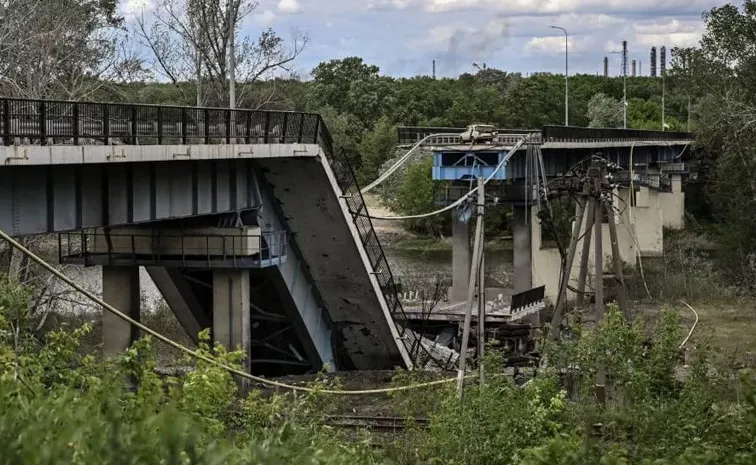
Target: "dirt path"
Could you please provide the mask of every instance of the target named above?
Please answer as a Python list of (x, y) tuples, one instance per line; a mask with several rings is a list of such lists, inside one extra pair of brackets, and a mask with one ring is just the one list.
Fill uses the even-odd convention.
[[(403, 237), (412, 236), (412, 234), (406, 231), (402, 226), (402, 222), (394, 220), (381, 220), (373, 219), (372, 222), (377, 234), (382, 238), (389, 237), (393, 239), (397, 239)], [(398, 214), (387, 208), (380, 200), (377, 195), (368, 193), (363, 195), (368, 210), (371, 215), (380, 216), (397, 216)]]

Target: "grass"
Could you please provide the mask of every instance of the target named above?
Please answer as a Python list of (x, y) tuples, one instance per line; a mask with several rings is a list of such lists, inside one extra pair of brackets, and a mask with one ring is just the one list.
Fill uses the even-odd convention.
[[(691, 339), (693, 345), (699, 344), (710, 338), (712, 344), (721, 351), (723, 356), (737, 362), (742, 362), (751, 367), (756, 367), (756, 358), (756, 340), (753, 336), (756, 332), (756, 301), (744, 299), (736, 303), (700, 303), (693, 305), (699, 316), (699, 322)], [(680, 305), (681, 319), (689, 328), (695, 320), (693, 314), (684, 306)]]

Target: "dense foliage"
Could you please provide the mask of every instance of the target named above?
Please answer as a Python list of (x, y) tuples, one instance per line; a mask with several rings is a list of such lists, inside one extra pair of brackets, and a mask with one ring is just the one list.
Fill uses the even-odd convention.
[[(733, 378), (727, 371), (712, 369), (709, 350), (699, 346), (691, 357), (691, 368), (679, 374), (679, 343), (683, 336), (676, 316), (666, 310), (657, 323), (626, 325), (617, 309), (611, 308), (603, 325), (596, 330), (573, 330), (571, 338), (546, 350), (551, 364), (529, 383), (516, 383), (501, 370), (501, 353), (492, 347), (486, 359), (487, 375), (484, 386), (469, 384), (461, 399), (452, 384), (390, 394), (395, 410), (408, 417), (426, 416), (429, 422), (428, 429), (412, 428), (399, 440), (374, 449), (375, 440), (368, 434), (353, 438), (327, 425), (326, 415), (345, 399), (322, 394), (323, 381), (311, 384), (312, 394), (263, 394), (255, 389), (241, 397), (234, 377), (205, 361), (188, 361), (195, 369), (180, 378), (162, 378), (154, 373), (155, 361), (149, 337), (141, 340), (119, 358), (103, 361), (78, 351), (78, 341), (91, 327), (64, 329), (43, 335), (35, 334), (23, 323), (29, 302), (27, 291), (5, 280), (0, 285), (0, 455), (4, 463), (44, 464), (48, 463), (233, 464), (481, 464), (667, 464), (750, 463), (756, 450), (756, 393), (748, 376)], [(210, 346), (205, 332), (198, 347), (201, 353), (233, 366), (242, 354)], [(596, 371), (604, 369), (607, 376), (607, 405), (599, 406), (594, 396)], [(394, 385), (406, 385), (419, 379), (416, 373), (399, 371)], [(327, 386), (338, 389), (338, 381)]]

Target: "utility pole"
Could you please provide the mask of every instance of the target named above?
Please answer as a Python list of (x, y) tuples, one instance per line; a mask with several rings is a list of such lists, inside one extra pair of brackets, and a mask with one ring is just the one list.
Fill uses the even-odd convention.
[(622, 74), (623, 78), (623, 125), (624, 129), (627, 129), (627, 49), (627, 45), (626, 41), (623, 41), (623, 51), (612, 51), (611, 54), (617, 54), (621, 55), (622, 62), (621, 67)]
[(559, 326), (561, 323), (563, 311), (566, 305), (567, 293), (567, 289), (570, 279), (577, 245), (579, 238), (586, 206), (588, 201), (588, 186), (586, 183), (583, 194), (578, 201), (576, 218), (569, 247), (562, 272), (562, 278), (560, 282), (559, 294), (558, 294), (551, 326), (549, 333), (550, 338), (553, 340), (557, 338), (559, 334)]
[(662, 76), (662, 127), (662, 131), (666, 130), (665, 107), (666, 90), (665, 81), (665, 77), (663, 73)]
[(563, 30), (565, 37), (565, 126), (569, 126), (569, 93), (568, 78), (569, 74), (568, 57), (568, 33), (566, 29), (562, 27), (551, 25), (550, 28), (554, 29)]
[(628, 58), (627, 41), (623, 41), (622, 59), (623, 79), (623, 111), (624, 129), (627, 129), (627, 86), (628, 64)]
[[(477, 336), (478, 352), (479, 381), (482, 387), (485, 381), (484, 374), (485, 329), (485, 314), (486, 307), (485, 284), (485, 236), (482, 237), (481, 244), (481, 252), (479, 272), (478, 283), (478, 332)], [(483, 223), (482, 231), (485, 231), (485, 219), (483, 216)], [(479, 198), (479, 209), (481, 205)]]
[(475, 289), (482, 258), (483, 224), (484, 210), (485, 202), (484, 181), (482, 177), (478, 177), (477, 217), (471, 269), (468, 288), (467, 303), (467, 307), (465, 315), (460, 353), (457, 383), (457, 394), (461, 397), (463, 392), (466, 364), (467, 350), (469, 343), (470, 330), (472, 317), (472, 312), (475, 302)]
[(228, 58), (229, 76), (229, 109), (231, 110), (228, 119), (230, 139), (230, 143), (236, 143), (236, 125), (235, 121), (236, 95), (236, 59), (235, 55), (236, 9), (237, 1), (227, 2), (228, 13), (229, 41), (229, 54)]
[[(596, 326), (599, 327), (603, 321), (605, 310), (604, 306), (603, 279), (602, 220), (603, 209), (601, 204), (602, 200), (602, 192), (601, 183), (604, 172), (603, 167), (593, 167), (600, 171), (594, 174), (594, 186), (596, 198), (594, 224), (595, 284), (595, 310)], [(599, 366), (597, 369), (595, 388), (596, 396), (600, 404), (605, 405), (606, 377), (605, 367)]]

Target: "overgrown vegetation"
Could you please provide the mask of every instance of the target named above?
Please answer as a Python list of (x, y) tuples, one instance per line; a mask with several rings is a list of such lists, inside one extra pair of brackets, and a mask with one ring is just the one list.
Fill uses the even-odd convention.
[[(46, 333), (46, 343), (22, 324), (29, 292), (4, 279), (0, 293), (0, 453), (4, 463), (270, 464), (275, 463), (331, 464), (539, 464), (642, 463), (665, 464), (752, 463), (756, 425), (756, 394), (749, 373), (733, 379), (731, 372), (710, 362), (714, 354), (702, 344), (693, 351), (689, 370), (678, 374), (682, 330), (674, 312), (665, 311), (659, 320), (646, 325), (641, 319), (628, 327), (615, 307), (610, 309), (604, 324), (595, 330), (572, 329), (573, 337), (547, 349), (550, 365), (527, 384), (518, 386), (501, 368), (501, 358), (494, 346), (488, 351), (486, 385), (479, 386), (470, 381), (462, 399), (457, 396), (453, 384), (392, 393), (394, 409), (408, 418), (427, 417), (428, 429), (410, 427), (403, 438), (378, 449), (370, 446), (376, 442), (368, 433), (351, 438), (327, 425), (327, 416), (341, 399), (322, 393), (324, 387), (338, 389), (339, 383), (314, 382), (310, 394), (263, 393), (254, 389), (241, 397), (236, 379), (208, 362), (190, 361), (194, 369), (184, 377), (164, 379), (155, 374), (154, 350), (149, 338), (142, 339), (117, 359), (101, 361), (77, 349), (80, 339), (92, 328), (88, 325)], [(212, 346), (203, 332), (198, 351), (230, 366), (238, 363), (243, 354)], [(598, 405), (594, 396), (595, 373), (603, 368), (607, 375), (607, 405)], [(394, 386), (424, 381), (422, 373), (396, 372)]]

